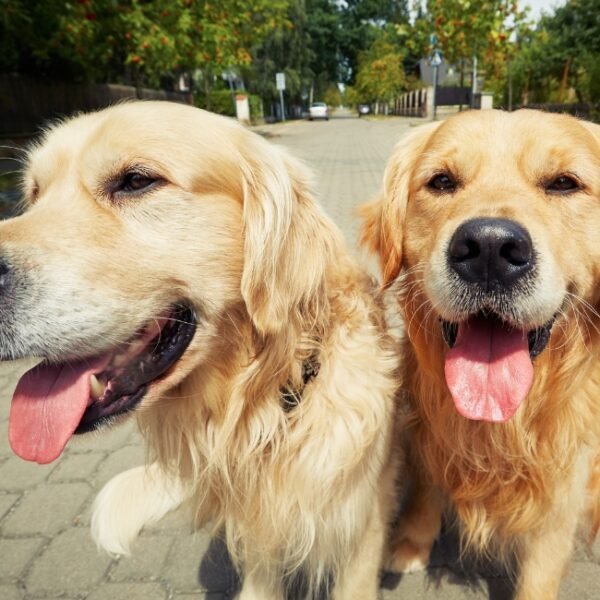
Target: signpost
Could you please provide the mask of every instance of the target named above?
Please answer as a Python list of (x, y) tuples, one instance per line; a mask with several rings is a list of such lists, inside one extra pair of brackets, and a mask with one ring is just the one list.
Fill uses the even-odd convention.
[(473, 55), (473, 61), (472, 84), (471, 107), (471, 108), (475, 108), (475, 99), (477, 91), (477, 55)]
[(284, 101), (283, 92), (286, 88), (285, 73), (279, 71), (276, 75), (276, 86), (279, 91), (280, 95), (281, 117), (282, 121), (285, 121), (285, 108)]
[(441, 51), (436, 49), (433, 52), (430, 58), (430, 64), (433, 70), (433, 119), (435, 122), (436, 118), (437, 106), (436, 97), (438, 81), (438, 71), (441, 64), (442, 66), (442, 55)]

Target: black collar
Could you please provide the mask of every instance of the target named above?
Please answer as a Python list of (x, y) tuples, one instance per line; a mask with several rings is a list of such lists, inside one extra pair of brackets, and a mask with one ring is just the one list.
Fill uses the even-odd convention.
[(321, 365), (315, 352), (303, 361), (302, 376), (303, 385), (302, 389), (296, 389), (290, 385), (283, 386), (280, 391), (282, 407), (285, 412), (289, 412), (295, 408), (301, 401), (305, 386), (318, 375)]

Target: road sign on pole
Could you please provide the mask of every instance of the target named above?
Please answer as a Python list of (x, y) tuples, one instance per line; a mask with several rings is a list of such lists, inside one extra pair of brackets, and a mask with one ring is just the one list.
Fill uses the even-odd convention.
[(285, 108), (284, 101), (283, 92), (286, 88), (285, 73), (279, 71), (276, 75), (276, 86), (279, 91), (280, 96), (281, 118), (282, 121), (285, 121)]
[(442, 58), (442, 54), (440, 50), (434, 50), (430, 58), (430, 64), (433, 70), (433, 120), (436, 121), (437, 111), (437, 102), (436, 97), (438, 82), (438, 71), (443, 62)]
[(277, 90), (282, 91), (286, 90), (286, 86), (285, 73), (281, 72), (277, 72), (279, 73), (276, 73), (276, 84)]

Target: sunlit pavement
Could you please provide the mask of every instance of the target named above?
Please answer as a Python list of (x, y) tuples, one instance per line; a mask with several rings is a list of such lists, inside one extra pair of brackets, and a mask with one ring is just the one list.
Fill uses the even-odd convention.
[[(30, 465), (11, 454), (6, 435), (10, 397), (18, 375), (27, 365), (13, 363), (0, 366), (0, 426), (4, 432), (0, 437), (0, 600), (61, 598), (99, 600), (152, 600), (204, 598), (208, 600), (225, 600), (232, 597), (238, 585), (221, 544), (210, 541), (206, 533), (191, 534), (184, 515), (174, 513), (143, 533), (130, 558), (114, 559), (97, 551), (89, 534), (90, 505), (101, 486), (112, 476), (143, 461), (143, 449), (132, 423), (113, 430), (72, 442), (59, 461), (47, 466)], [(352, 247), (356, 246), (357, 226), (353, 211), (357, 205), (379, 193), (385, 163), (394, 145), (418, 120), (414, 119), (359, 119), (352, 113), (343, 110), (328, 121), (298, 121), (254, 128), (274, 143), (283, 145), (314, 168), (320, 199), (325, 209), (342, 229)], [(429, 571), (399, 577), (390, 575), (384, 576), (382, 598), (386, 600), (477, 600), (482, 599), (505, 600), (509, 597), (506, 579), (487, 570), (485, 579), (468, 566), (461, 572), (456, 559), (456, 545), (446, 536), (435, 551)], [(561, 600), (600, 600), (600, 547), (597, 543), (594, 551), (579, 549), (562, 588)]]

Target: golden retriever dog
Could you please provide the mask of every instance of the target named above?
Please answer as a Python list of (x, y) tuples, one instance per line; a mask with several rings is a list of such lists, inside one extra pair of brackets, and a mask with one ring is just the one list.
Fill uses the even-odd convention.
[(600, 127), (568, 117), (534, 112), (472, 111), (416, 129), (397, 145), (385, 174), (383, 197), (364, 206), (363, 242), (380, 257), (385, 289), (406, 325), (401, 350), (404, 388), (411, 411), (413, 440), (409, 460), (416, 471), (416, 491), (393, 537), (393, 563), (398, 570), (412, 570), (424, 566), (439, 528), (441, 512), (449, 499), (465, 548), (514, 564), (516, 598), (523, 600), (555, 599), (572, 550), (577, 526), (589, 510), (598, 512), (597, 460), (600, 448)]
[(149, 466), (127, 471), (108, 483), (96, 505), (92, 527), (100, 547), (125, 554), (140, 528), (186, 500), (198, 525), (209, 523), (226, 531), (227, 546), (243, 576), (242, 599), (283, 599), (287, 582), (301, 572), (312, 594), (332, 579), (334, 599), (376, 598), (380, 563), (394, 491), (394, 466), (390, 449), (396, 358), (386, 339), (381, 310), (369, 293), (371, 283), (348, 254), (337, 229), (314, 202), (306, 169), (281, 150), (228, 119), (187, 106), (157, 102), (123, 104), (53, 126), (29, 155), (23, 182), (27, 208), (23, 215), (0, 224), (2, 307), (0, 347), (3, 358), (42, 356), (43, 362), (20, 379), (11, 406), (9, 436), (12, 449), (24, 459), (45, 464), (57, 458), (73, 434), (95, 430), (135, 413), (149, 450)]

